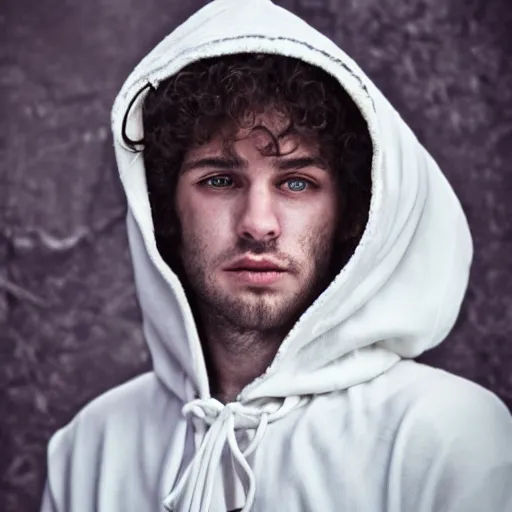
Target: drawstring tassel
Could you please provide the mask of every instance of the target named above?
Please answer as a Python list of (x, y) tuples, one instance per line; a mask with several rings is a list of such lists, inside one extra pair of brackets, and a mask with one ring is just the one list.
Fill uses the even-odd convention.
[[(238, 402), (230, 403), (225, 405), (213, 398), (192, 400), (181, 409), (185, 416), (192, 414), (210, 426), (196, 453), (176, 486), (164, 501), (164, 505), (169, 512), (208, 512), (212, 504), (215, 479), (221, 466), (222, 453), (227, 443), (233, 457), (244, 472), (248, 480), (245, 503), (240, 512), (250, 512), (256, 493), (256, 481), (254, 473), (246, 458), (257, 449), (264, 436), (269, 423), (280, 418), (292, 410), (305, 404), (309, 399), (305, 397), (287, 397), (274, 412), (244, 406)], [(235, 428), (256, 429), (254, 437), (242, 453), (235, 435)]]

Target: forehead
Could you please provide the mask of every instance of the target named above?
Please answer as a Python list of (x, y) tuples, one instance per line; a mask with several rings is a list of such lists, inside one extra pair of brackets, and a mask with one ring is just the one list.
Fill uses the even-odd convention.
[[(289, 126), (289, 121), (287, 117), (273, 109), (268, 109), (264, 112), (257, 114), (249, 114), (238, 123), (228, 122), (219, 125), (219, 128), (206, 143), (191, 148), (189, 152), (196, 155), (201, 153), (220, 152), (226, 155), (236, 154), (235, 144), (240, 141), (252, 145), (262, 153), (268, 153), (271, 157), (298, 151), (310, 153), (319, 153), (319, 147), (318, 137), (313, 131), (307, 134), (286, 130)], [(277, 150), (278, 155), (273, 154)]]

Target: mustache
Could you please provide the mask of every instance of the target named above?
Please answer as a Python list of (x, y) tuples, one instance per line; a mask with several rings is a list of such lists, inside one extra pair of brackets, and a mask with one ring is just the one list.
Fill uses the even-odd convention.
[(243, 239), (239, 239), (237, 244), (237, 248), (241, 253), (245, 253), (249, 252), (256, 255), (269, 254), (275, 254), (277, 251), (277, 241), (275, 240), (265, 241), (253, 240), (245, 238)]

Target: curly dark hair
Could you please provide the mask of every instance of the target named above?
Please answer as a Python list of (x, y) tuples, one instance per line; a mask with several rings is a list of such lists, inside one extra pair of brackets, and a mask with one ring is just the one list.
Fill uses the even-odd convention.
[(177, 181), (184, 156), (189, 148), (206, 143), (221, 129), (227, 145), (233, 143), (240, 128), (255, 128), (255, 116), (269, 109), (287, 119), (286, 129), (278, 134), (269, 134), (273, 140), (271, 154), (280, 156), (279, 139), (288, 134), (295, 134), (318, 142), (321, 157), (336, 173), (340, 196), (341, 220), (338, 230), (335, 251), (338, 268), (342, 267), (354, 251), (367, 222), (371, 191), (372, 144), (366, 123), (357, 107), (336, 79), (323, 70), (297, 59), (280, 55), (257, 53), (241, 53), (199, 60), (189, 65), (148, 92), (143, 105), (143, 155), (157, 246), (164, 260), (172, 267), (180, 266), (175, 253), (181, 236), (180, 224), (174, 206)]

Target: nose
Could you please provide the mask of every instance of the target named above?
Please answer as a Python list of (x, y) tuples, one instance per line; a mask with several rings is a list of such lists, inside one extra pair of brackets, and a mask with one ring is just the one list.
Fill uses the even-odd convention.
[(241, 199), (241, 209), (239, 219), (237, 225), (237, 233), (239, 237), (253, 239), (259, 241), (266, 241), (280, 236), (281, 232), (280, 224), (276, 210), (275, 198), (272, 197), (272, 192), (265, 185), (262, 184), (253, 186)]

